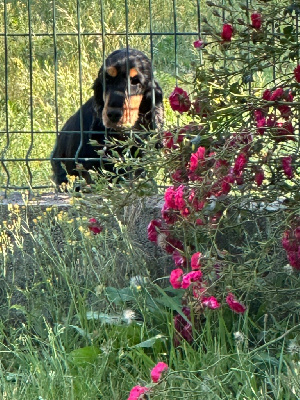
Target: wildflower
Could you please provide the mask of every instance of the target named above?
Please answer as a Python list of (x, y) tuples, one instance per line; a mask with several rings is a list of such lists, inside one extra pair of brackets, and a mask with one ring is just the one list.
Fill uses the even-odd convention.
[(285, 157), (282, 158), (282, 167), (285, 174), (289, 179), (293, 178), (294, 173), (293, 175), (292, 162), (292, 155)]
[(145, 393), (149, 390), (149, 388), (140, 386), (141, 385), (136, 385), (138, 386), (133, 387), (130, 392), (129, 396), (127, 400), (139, 400), (141, 395)]
[(203, 297), (201, 300), (202, 305), (208, 308), (212, 309), (216, 309), (220, 307), (220, 304), (214, 296), (209, 296), (211, 297)]
[(239, 313), (243, 313), (246, 311), (246, 307), (241, 303), (240, 303), (236, 300), (234, 295), (231, 293), (229, 293), (226, 298), (226, 301), (229, 306), (234, 312)]
[(199, 226), (205, 225), (205, 223), (202, 219), (198, 218), (197, 220), (196, 218), (195, 224)]
[(202, 276), (202, 272), (199, 270), (195, 271), (193, 271), (188, 273), (183, 276), (182, 281), (182, 287), (183, 289), (187, 289), (191, 284), (191, 283), (196, 282), (201, 280)]
[(148, 237), (149, 240), (156, 243), (157, 241), (157, 237), (159, 232), (162, 227), (162, 221), (158, 219), (156, 220), (151, 220), (147, 227)]
[(234, 338), (237, 343), (241, 343), (245, 341), (245, 336), (242, 332), (238, 331), (233, 333)]
[(254, 29), (259, 30), (261, 28), (262, 24), (262, 19), (261, 14), (257, 13), (253, 13), (251, 16), (252, 25), (251, 23), (251, 25)]
[(183, 271), (181, 268), (177, 268), (177, 269), (172, 270), (170, 276), (170, 282), (173, 288), (178, 289), (182, 287), (182, 281)]
[(128, 325), (132, 323), (132, 322), (136, 317), (136, 315), (134, 311), (130, 309), (127, 309), (123, 311), (123, 321), (125, 321)]
[(300, 83), (300, 65), (298, 65), (294, 70), (294, 75), (297, 82)]
[(191, 258), (191, 268), (194, 270), (199, 270), (200, 266), (201, 268), (201, 263), (200, 261), (202, 257), (202, 256), (201, 252), (196, 252), (198, 253), (194, 253)]
[(296, 339), (291, 339), (293, 340), (290, 340), (287, 351), (294, 355), (296, 354), (300, 355), (300, 344), (298, 343), (297, 343)]
[(159, 362), (151, 371), (151, 378), (154, 383), (156, 383), (160, 380), (162, 373), (168, 369), (169, 368), (167, 364), (163, 362)]
[(178, 111), (180, 114), (189, 110), (191, 105), (191, 102), (188, 95), (186, 91), (179, 87), (176, 87), (169, 97), (169, 100), (171, 107), (174, 111)]
[(200, 48), (201, 50), (204, 46), (204, 42), (200, 39), (197, 39), (199, 40), (196, 40), (193, 44), (195, 48)]
[(233, 33), (233, 29), (232, 25), (228, 24), (224, 24), (223, 27), (222, 34), (221, 32), (221, 37), (225, 43), (231, 41)]
[(103, 228), (100, 224), (98, 220), (95, 218), (90, 218), (88, 222), (88, 227), (91, 232), (95, 235), (96, 235), (102, 232)]

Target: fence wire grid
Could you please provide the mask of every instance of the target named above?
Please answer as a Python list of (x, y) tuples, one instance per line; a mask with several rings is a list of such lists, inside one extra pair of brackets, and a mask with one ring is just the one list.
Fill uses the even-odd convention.
[[(202, 29), (204, 19), (224, 23), (231, 14), (230, 10), (236, 2), (232, 0), (217, 0), (215, 4), (223, 6), (218, 13), (210, 7), (212, 2), (199, 0), (116, 0), (112, 3), (108, 0), (26, 0), (5, 0), (0, 3), (1, 12), (0, 25), (1, 90), (0, 95), (1, 108), (0, 113), (0, 187), (6, 192), (10, 190), (19, 190), (44, 191), (54, 187), (51, 177), (50, 155), (57, 136), (63, 125), (92, 94), (92, 85), (103, 62), (109, 53), (120, 48), (132, 47), (145, 52), (151, 60), (156, 80), (160, 83), (166, 98), (178, 82), (178, 78), (191, 79), (195, 68), (191, 61), (191, 54), (196, 51), (192, 42), (209, 34)], [(263, 1), (245, 0), (238, 3), (243, 7), (255, 7)], [(276, 79), (276, 60), (274, 55), (272, 70), (274, 83)], [(294, 23), (298, 32), (298, 13)], [(248, 84), (251, 93), (251, 79)]]

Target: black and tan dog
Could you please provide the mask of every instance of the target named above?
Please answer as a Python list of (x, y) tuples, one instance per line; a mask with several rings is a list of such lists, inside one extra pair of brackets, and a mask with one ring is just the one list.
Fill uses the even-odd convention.
[[(124, 137), (124, 130), (141, 131), (145, 132), (156, 128), (161, 129), (163, 122), (163, 96), (161, 88), (153, 78), (151, 63), (147, 56), (138, 50), (130, 49), (121, 49), (110, 54), (101, 68), (93, 86), (94, 94), (66, 123), (59, 134), (51, 158), (51, 162), (56, 185), (60, 185), (67, 181), (67, 175), (78, 175), (74, 158), (78, 151), (78, 163), (83, 164), (82, 176), (86, 179), (87, 183), (91, 183), (91, 177), (87, 171), (91, 169), (100, 170), (100, 157), (96, 153), (97, 148), (89, 143), (91, 139), (97, 141), (101, 147), (105, 148), (106, 139)], [(114, 166), (109, 159), (109, 154), (102, 158), (101, 168), (115, 172)], [(121, 155), (124, 148), (120, 146), (113, 149)], [(95, 160), (87, 160), (91, 157)]]

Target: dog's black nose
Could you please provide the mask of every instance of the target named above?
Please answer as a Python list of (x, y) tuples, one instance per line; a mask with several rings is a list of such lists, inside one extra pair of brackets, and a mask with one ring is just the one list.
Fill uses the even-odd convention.
[(122, 116), (122, 112), (118, 109), (111, 109), (107, 112), (107, 116), (111, 122), (115, 123), (119, 121)]

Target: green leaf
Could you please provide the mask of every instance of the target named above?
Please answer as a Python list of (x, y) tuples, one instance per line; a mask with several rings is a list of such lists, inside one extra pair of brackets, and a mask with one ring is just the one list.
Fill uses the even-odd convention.
[(119, 289), (112, 287), (107, 287), (106, 290), (106, 294), (109, 300), (113, 303), (123, 303), (129, 301), (133, 301), (135, 298), (131, 289), (132, 288), (127, 288)]
[(162, 340), (167, 338), (166, 337), (160, 334), (159, 334), (155, 336), (137, 344), (134, 346), (133, 347), (133, 348), (137, 348), (139, 347), (144, 348), (148, 348), (153, 347), (154, 344), (158, 341), (164, 341)]
[(75, 365), (76, 366), (82, 366), (86, 364), (91, 364), (93, 363), (97, 360), (100, 353), (100, 349), (98, 347), (92, 346), (89, 346), (85, 347), (73, 350), (68, 356), (69, 361)]

